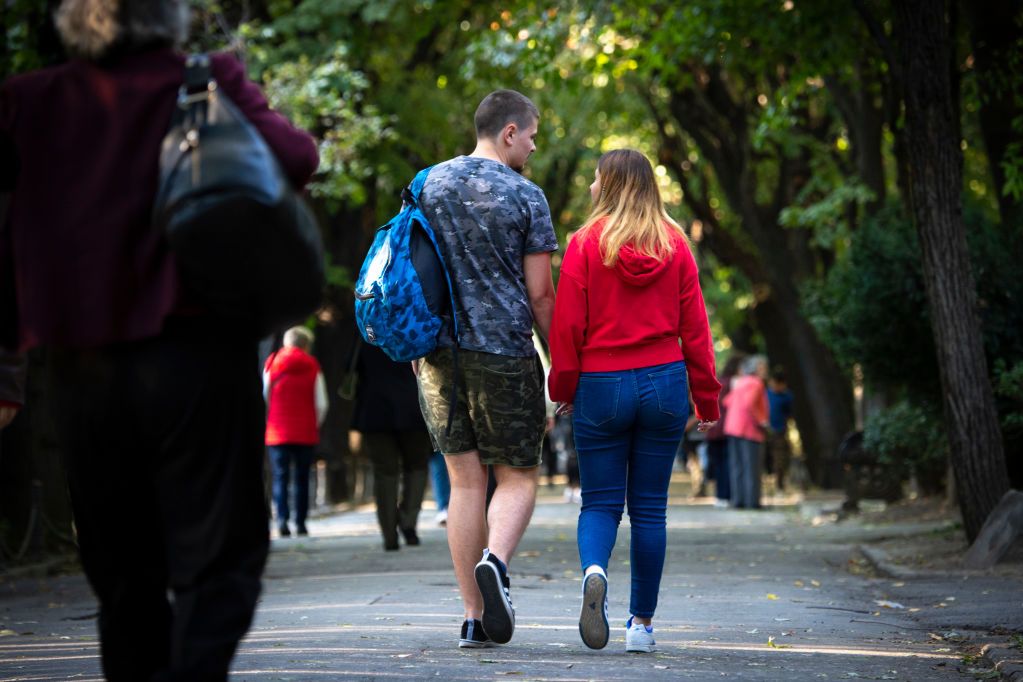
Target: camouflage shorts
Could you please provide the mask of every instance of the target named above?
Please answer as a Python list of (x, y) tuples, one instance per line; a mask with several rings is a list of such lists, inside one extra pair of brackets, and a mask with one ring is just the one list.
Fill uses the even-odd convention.
[[(542, 367), (537, 356), (526, 358), (504, 356), (460, 349), (458, 353), (458, 376), (454, 373), (452, 349), (438, 349), (423, 359), (419, 373), (419, 397), (422, 410), (435, 449), (446, 454), (458, 454), (478, 449), (483, 464), (499, 464), (523, 468), (539, 465), (546, 420)], [(446, 434), (453, 381), (458, 392), (450, 433)]]

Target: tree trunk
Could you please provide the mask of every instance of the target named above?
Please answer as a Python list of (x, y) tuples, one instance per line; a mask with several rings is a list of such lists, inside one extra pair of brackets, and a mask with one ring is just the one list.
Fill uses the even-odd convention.
[(944, 409), (960, 506), (968, 539), (972, 542), (1008, 487), (1001, 435), (985, 359), (974, 277), (971, 268), (961, 210), (962, 160), (951, 94), (949, 56), (952, 45), (944, 0), (901, 0), (895, 4), (899, 53), (904, 75), (902, 80), (906, 122), (905, 136), (910, 172), (911, 202), (922, 249), (924, 275), (944, 397)]
[(785, 367), (789, 386), (795, 398), (793, 405), (794, 415), (808, 469), (813, 481), (825, 488), (840, 487), (841, 473), (834, 458), (842, 438), (854, 428), (851, 385), (834, 361), (830, 353), (821, 343), (812, 327), (795, 309), (781, 305), (772, 297), (756, 305), (754, 312), (757, 326), (764, 337), (768, 355), (772, 364), (781, 364)]

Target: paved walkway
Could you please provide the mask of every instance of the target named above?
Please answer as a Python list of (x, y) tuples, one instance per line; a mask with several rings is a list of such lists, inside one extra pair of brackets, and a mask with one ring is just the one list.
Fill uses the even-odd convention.
[[(580, 582), (574, 539), (577, 506), (552, 499), (542, 502), (511, 566), (512, 592), (519, 620), (511, 644), (487, 650), (457, 650), (460, 608), (443, 529), (432, 526), (432, 513), (425, 511), (421, 523), (422, 546), (383, 553), (371, 509), (332, 515), (310, 523), (311, 538), (275, 540), (255, 625), (236, 656), (232, 680), (427, 679), (636, 680), (715, 679), (772, 680), (854, 679), (915, 680), (967, 679), (957, 637), (939, 628), (963, 604), (990, 603), (985, 619), (1008, 613), (1006, 625), (1022, 628), (1023, 592), (1018, 581), (999, 580), (981, 585), (955, 579), (927, 583), (919, 595), (912, 581), (886, 579), (870, 574), (854, 556), (856, 543), (929, 530), (926, 525), (873, 528), (849, 524), (811, 525), (791, 507), (751, 512), (712, 509), (709, 505), (672, 505), (669, 511), (669, 551), (655, 626), (659, 652), (653, 655), (625, 654), (623, 622), (628, 614), (628, 527), (623, 527), (610, 571), (611, 644), (596, 653), (581, 645), (577, 629)], [(95, 604), (80, 575), (0, 583), (0, 680), (100, 679), (95, 630)]]

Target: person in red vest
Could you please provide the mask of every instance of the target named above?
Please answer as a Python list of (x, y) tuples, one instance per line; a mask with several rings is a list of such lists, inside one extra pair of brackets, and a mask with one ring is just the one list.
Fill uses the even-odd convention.
[(309, 472), (315, 447), (319, 442), (319, 428), (326, 415), (328, 403), (324, 378), (318, 361), (309, 353), (314, 335), (304, 327), (292, 327), (285, 333), (283, 347), (268, 358), (263, 371), (264, 394), (268, 407), (265, 442), (269, 449), (272, 469), (272, 491), (277, 517), (279, 536), (286, 537), (291, 535), (288, 523), (290, 518), (289, 497), (290, 470), (294, 469), (295, 523), (297, 535), (309, 535), (305, 524), (308, 512)]

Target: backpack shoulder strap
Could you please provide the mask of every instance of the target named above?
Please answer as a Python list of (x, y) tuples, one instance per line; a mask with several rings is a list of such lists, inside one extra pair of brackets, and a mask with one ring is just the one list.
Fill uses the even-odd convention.
[(419, 208), (419, 197), (430, 171), (433, 167), (431, 166), (418, 172), (410, 184), (402, 192), (402, 198), (405, 204)]

